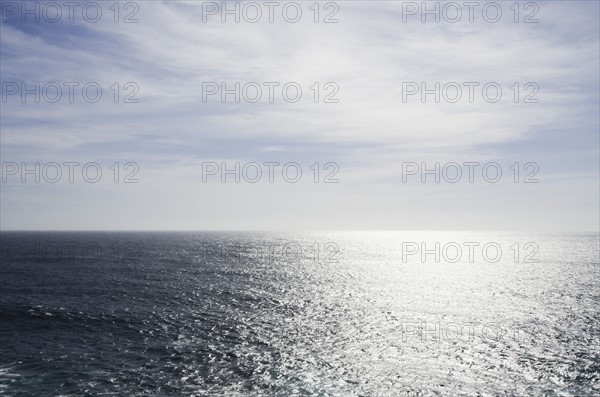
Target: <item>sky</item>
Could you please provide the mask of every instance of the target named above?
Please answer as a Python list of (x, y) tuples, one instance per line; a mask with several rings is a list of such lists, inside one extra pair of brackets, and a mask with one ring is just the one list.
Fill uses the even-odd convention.
[[(78, 2), (71, 21), (65, 2), (2, 2), (0, 29), (0, 76), (2, 91), (0, 115), (2, 172), (0, 230), (434, 230), (599, 231), (599, 132), (600, 34), (598, 1), (553, 1), (519, 2), (518, 15), (512, 2), (478, 2), (469, 21), (469, 8), (463, 1), (438, 3), (440, 18), (423, 13), (420, 2), (380, 1), (282, 2), (272, 10), (263, 2), (227, 2), (230, 11), (239, 6), (240, 20), (222, 11), (221, 2), (179, 1), (119, 2), (117, 15), (113, 2)], [(221, 97), (220, 89), (234, 90), (240, 85), (239, 104), (233, 93)], [(433, 94), (421, 95), (423, 89), (435, 90), (439, 82), (439, 103)], [(434, 169), (437, 162), (439, 182), (422, 168)], [(470, 182), (466, 164), (477, 163)], [(235, 183), (235, 163), (239, 163), (239, 183)], [(456, 101), (456, 86), (461, 87), (462, 96)], [(454, 181), (458, 164), (462, 176)], [(503, 12), (494, 22), (497, 6)], [(495, 99), (496, 86), (503, 94)], [(255, 101), (258, 86), (262, 97)]]

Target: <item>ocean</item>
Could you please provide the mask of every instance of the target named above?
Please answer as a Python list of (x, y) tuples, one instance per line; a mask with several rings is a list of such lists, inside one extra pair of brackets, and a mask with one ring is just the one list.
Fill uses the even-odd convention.
[(2, 262), (0, 269), (0, 394), (8, 396), (394, 396), (600, 396), (600, 292), (599, 235), (594, 233), (549, 234), (473, 232), (326, 232), (314, 233), (238, 232), (1, 232)]

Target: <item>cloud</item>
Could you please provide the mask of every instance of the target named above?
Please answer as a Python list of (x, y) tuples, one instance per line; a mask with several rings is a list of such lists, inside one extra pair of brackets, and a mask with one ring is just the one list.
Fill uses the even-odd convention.
[[(597, 149), (590, 150), (590, 138), (598, 128), (598, 115), (593, 109), (598, 102), (598, 4), (541, 2), (536, 24), (515, 23), (507, 5), (500, 23), (489, 23), (478, 17), (474, 23), (421, 23), (414, 18), (403, 24), (401, 2), (339, 2), (338, 24), (314, 23), (308, 3), (303, 5), (304, 16), (299, 23), (288, 23), (277, 15), (274, 24), (264, 18), (258, 23), (222, 23), (215, 17), (204, 23), (201, 4), (186, 2), (139, 2), (138, 23), (114, 23), (108, 16), (97, 24), (78, 19), (75, 23), (33, 24), (11, 19), (2, 23), (2, 82), (47, 83), (53, 81), (97, 82), (103, 89), (103, 97), (98, 103), (86, 103), (77, 89), (74, 103), (22, 103), (11, 96), (2, 106), (2, 154), (4, 161), (100, 161), (110, 165), (115, 159), (142, 163), (149, 179), (161, 185), (160, 176), (189, 175), (181, 164), (197, 164), (206, 159), (265, 161), (288, 156), (290, 161), (337, 161), (354, 189), (379, 183), (383, 187), (399, 174), (398, 164), (408, 158), (412, 161), (496, 160), (509, 158), (514, 145), (542, 139), (547, 130), (562, 131), (543, 152), (525, 154), (549, 160), (565, 141), (581, 140), (570, 151), (572, 160), (583, 156), (598, 157)], [(265, 89), (260, 103), (220, 103), (218, 94), (203, 103), (202, 88), (204, 82), (242, 83), (279, 82), (274, 103), (267, 102)], [(405, 82), (425, 83), (428, 88), (457, 81), (467, 96), (466, 82), (477, 82), (474, 104), (464, 99), (455, 104), (446, 101), (421, 103), (417, 94), (403, 101), (403, 86)], [(280, 86), (295, 81), (302, 87), (302, 100), (291, 104), (282, 99)], [(503, 97), (498, 103), (488, 103), (481, 94), (481, 86), (492, 81), (502, 87)], [(338, 103), (314, 103), (314, 82), (319, 82), (319, 101), (335, 89), (323, 86), (328, 82), (336, 83)], [(563, 171), (597, 176), (597, 169), (566, 160)], [(138, 103), (123, 103), (127, 81), (136, 84)], [(534, 89), (527, 82), (536, 83), (538, 103), (521, 103)], [(119, 82), (119, 103), (114, 103), (114, 82)], [(514, 103), (515, 82), (519, 83), (519, 103)], [(185, 191), (185, 179), (170, 189)]]

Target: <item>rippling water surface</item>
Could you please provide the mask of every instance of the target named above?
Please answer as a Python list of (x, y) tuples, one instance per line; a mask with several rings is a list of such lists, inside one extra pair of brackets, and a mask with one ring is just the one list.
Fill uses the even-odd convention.
[(324, 233), (2, 233), (0, 332), (0, 395), (45, 395), (346, 396), (592, 396), (600, 394), (600, 298), (599, 240), (597, 234), (542, 234), (419, 232)]

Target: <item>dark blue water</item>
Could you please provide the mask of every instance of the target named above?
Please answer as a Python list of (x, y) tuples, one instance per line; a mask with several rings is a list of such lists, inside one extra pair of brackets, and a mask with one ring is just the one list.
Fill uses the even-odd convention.
[[(600, 275), (598, 235), (594, 234), (392, 233), (25, 233), (3, 232), (0, 274), (0, 394), (19, 396), (145, 395), (158, 396), (556, 396), (594, 396), (600, 393)], [(406, 241), (431, 248), (438, 242), (449, 249), (439, 255), (406, 255)], [(465, 253), (456, 261), (447, 243), (480, 242), (470, 259)], [(492, 242), (502, 249), (502, 256), (483, 255), (480, 246)]]

